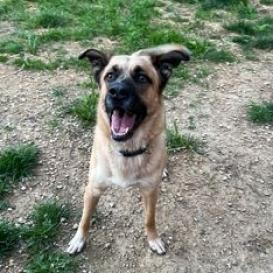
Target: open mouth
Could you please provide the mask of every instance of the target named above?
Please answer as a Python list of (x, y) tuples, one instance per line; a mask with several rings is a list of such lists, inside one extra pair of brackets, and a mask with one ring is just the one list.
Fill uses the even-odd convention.
[(110, 121), (111, 125), (111, 130), (113, 139), (116, 140), (121, 141), (127, 139), (132, 133), (135, 125), (136, 119), (136, 114), (128, 112), (126, 112), (122, 109), (114, 109), (111, 115)]

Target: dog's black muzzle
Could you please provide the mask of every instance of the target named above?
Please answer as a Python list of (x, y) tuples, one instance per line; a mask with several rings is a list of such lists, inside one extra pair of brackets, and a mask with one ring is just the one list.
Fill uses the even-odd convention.
[[(129, 80), (125, 80), (119, 81), (115, 81), (112, 83), (108, 83), (107, 89), (108, 89), (105, 99), (105, 107), (110, 123), (112, 135), (112, 138), (117, 141), (123, 141), (128, 139), (132, 136), (134, 131), (140, 124), (143, 121), (147, 114), (147, 109), (145, 105), (142, 101), (138, 94), (134, 83)], [(120, 124), (120, 130), (118, 130), (117, 122)], [(114, 124), (111, 123), (114, 119)], [(129, 120), (133, 118), (133, 121)], [(112, 126), (115, 124), (117, 126)], [(116, 131), (113, 129), (116, 128)]]

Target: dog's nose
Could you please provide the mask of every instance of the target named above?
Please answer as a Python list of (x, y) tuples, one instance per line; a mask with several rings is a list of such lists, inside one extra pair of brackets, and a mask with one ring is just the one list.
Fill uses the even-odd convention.
[(125, 86), (121, 84), (117, 84), (112, 86), (111, 86), (109, 90), (108, 91), (111, 97), (114, 99), (118, 100), (122, 100), (128, 98), (129, 94), (128, 88)]

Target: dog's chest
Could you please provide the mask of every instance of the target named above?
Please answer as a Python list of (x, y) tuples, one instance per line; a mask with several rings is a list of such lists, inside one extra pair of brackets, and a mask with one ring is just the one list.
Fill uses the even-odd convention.
[(126, 187), (141, 186), (146, 184), (147, 183), (147, 179), (146, 174), (144, 177), (144, 173), (147, 174), (144, 171), (145, 166), (144, 165), (144, 161), (143, 156), (137, 156), (134, 158), (124, 158), (123, 156), (115, 157), (115, 161), (111, 166), (112, 175), (109, 178), (110, 182), (115, 185), (122, 187)]

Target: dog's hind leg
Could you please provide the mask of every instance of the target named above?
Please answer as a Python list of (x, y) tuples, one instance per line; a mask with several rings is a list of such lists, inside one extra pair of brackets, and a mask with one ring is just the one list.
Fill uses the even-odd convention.
[(164, 244), (160, 237), (158, 235), (156, 228), (155, 217), (156, 205), (158, 197), (158, 189), (152, 190), (153, 191), (145, 190), (141, 189), (142, 195), (143, 195), (145, 211), (145, 229), (147, 236), (149, 245), (152, 250), (158, 254), (161, 255), (165, 254), (166, 252)]
[(93, 214), (95, 210), (103, 190), (96, 188), (95, 188), (90, 185), (89, 185), (85, 187), (84, 202), (84, 206), (81, 220), (79, 224), (78, 229), (75, 235), (71, 241), (70, 240), (69, 246), (66, 251), (67, 252), (71, 254), (77, 253), (81, 251), (83, 248), (87, 239), (90, 225), (90, 221)]

